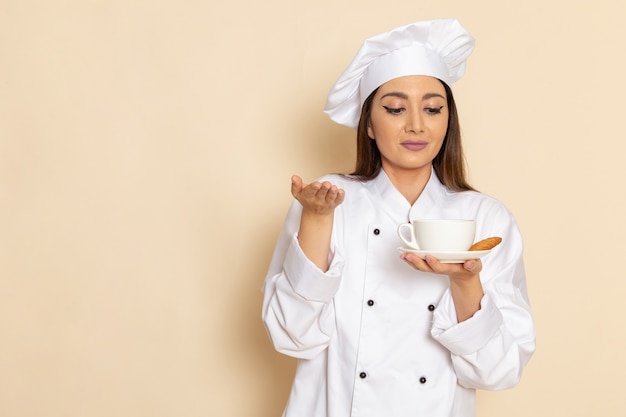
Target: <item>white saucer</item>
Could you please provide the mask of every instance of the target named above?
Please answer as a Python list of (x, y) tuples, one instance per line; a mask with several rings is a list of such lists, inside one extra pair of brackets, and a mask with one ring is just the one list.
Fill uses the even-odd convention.
[(399, 247), (398, 250), (404, 253), (416, 253), (420, 258), (424, 259), (426, 255), (431, 255), (436, 258), (442, 263), (463, 263), (467, 260), (472, 259), (477, 259), (482, 257), (489, 253), (492, 250), (472, 251), (425, 251), (409, 248)]

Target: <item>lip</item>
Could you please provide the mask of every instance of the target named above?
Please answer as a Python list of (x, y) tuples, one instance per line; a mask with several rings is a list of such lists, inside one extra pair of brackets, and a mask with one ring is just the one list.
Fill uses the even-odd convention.
[(428, 142), (424, 141), (405, 141), (401, 143), (402, 146), (409, 150), (414, 151), (418, 151), (424, 148), (428, 145)]

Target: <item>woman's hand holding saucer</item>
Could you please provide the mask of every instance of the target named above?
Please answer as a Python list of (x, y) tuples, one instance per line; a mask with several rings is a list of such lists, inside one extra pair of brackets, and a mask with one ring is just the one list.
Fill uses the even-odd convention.
[(405, 262), (415, 269), (424, 272), (429, 272), (443, 275), (447, 275), (452, 279), (457, 279), (462, 280), (467, 279), (471, 279), (473, 275), (478, 275), (482, 269), (482, 263), (480, 259), (472, 259), (468, 260), (463, 263), (441, 263), (438, 259), (431, 255), (427, 255), (424, 260), (415, 254), (409, 253), (403, 253), (401, 257)]
[(444, 275), (448, 276), (450, 280), (450, 289), (452, 297), (454, 301), (458, 323), (471, 318), (480, 308), (480, 303), (484, 293), (479, 273), (482, 269), (482, 263), (480, 259), (472, 259), (468, 260), (463, 263), (442, 263), (433, 256), (428, 255), (423, 259), (416, 255), (411, 253), (404, 253), (400, 257), (411, 266), (420, 271)]

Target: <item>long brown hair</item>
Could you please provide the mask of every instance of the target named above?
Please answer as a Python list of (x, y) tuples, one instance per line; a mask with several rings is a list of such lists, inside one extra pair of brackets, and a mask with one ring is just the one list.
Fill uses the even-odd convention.
[[(449, 111), (447, 131), (440, 151), (434, 159), (433, 164), (434, 171), (441, 182), (452, 191), (469, 191), (474, 189), (469, 183), (466, 178), (465, 160), (461, 140), (461, 133), (457, 109), (451, 89), (447, 84), (441, 81), (446, 91), (447, 103)], [(362, 107), (361, 115), (357, 129), (357, 157), (355, 169), (350, 175), (359, 180), (368, 181), (374, 179), (379, 173), (382, 168), (382, 164), (380, 152), (375, 141), (369, 137), (367, 128), (370, 118), (373, 99), (378, 89), (375, 89), (365, 101)]]

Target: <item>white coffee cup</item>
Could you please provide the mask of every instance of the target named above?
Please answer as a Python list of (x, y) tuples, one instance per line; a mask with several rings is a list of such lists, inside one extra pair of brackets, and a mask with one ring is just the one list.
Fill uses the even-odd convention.
[(426, 251), (450, 252), (467, 251), (474, 242), (476, 225), (475, 220), (466, 220), (456, 219), (452, 220), (444, 219), (434, 219), (429, 220), (414, 220), (410, 223), (405, 223), (398, 226), (398, 234), (400, 238), (406, 245), (412, 249)]

